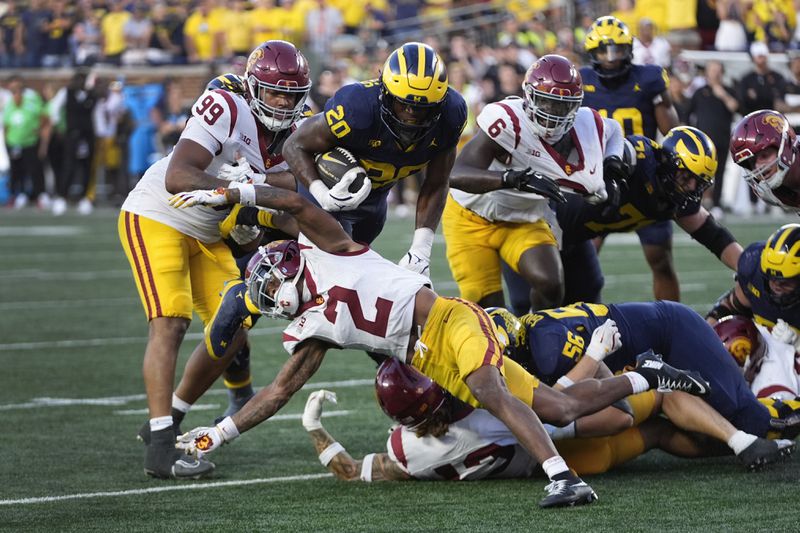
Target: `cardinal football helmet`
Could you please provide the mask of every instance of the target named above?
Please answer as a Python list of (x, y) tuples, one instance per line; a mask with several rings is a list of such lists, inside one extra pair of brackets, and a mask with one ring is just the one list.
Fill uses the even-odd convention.
[[(584, 43), (585, 50), (591, 55), (593, 68), (601, 79), (609, 79), (620, 78), (627, 74), (631, 67), (633, 56), (633, 36), (625, 23), (613, 16), (604, 16), (595, 20), (586, 35)], [(608, 64), (619, 61), (619, 65), (614, 68), (608, 68)]]
[(559, 55), (550, 54), (541, 57), (533, 63), (526, 73), (522, 86), (525, 100), (525, 109), (537, 134), (550, 144), (558, 140), (572, 127), (583, 98), (582, 79), (579, 72), (570, 61)]
[(300, 294), (296, 283), (297, 277), (301, 275), (305, 266), (305, 260), (301, 253), (297, 240), (283, 240), (273, 242), (259, 248), (249, 261), (245, 271), (245, 279), (250, 300), (255, 304), (263, 315), (269, 318), (293, 318), (296, 314), (300, 304)]
[[(714, 143), (705, 133), (696, 128), (685, 126), (681, 126), (670, 129), (661, 144), (666, 161), (667, 171), (660, 174), (666, 192), (672, 202), (679, 208), (684, 207), (691, 202), (701, 202), (704, 191), (713, 185), (718, 165), (716, 150)], [(687, 188), (689, 178), (694, 178), (696, 183), (694, 190)]]
[(722, 342), (727, 350), (736, 362), (738, 366), (743, 367), (748, 357), (756, 358), (758, 353), (765, 349), (765, 345), (761, 340), (761, 336), (752, 319), (739, 315), (731, 315), (723, 318), (713, 326), (715, 332)]
[(771, 301), (783, 309), (792, 307), (800, 303), (800, 224), (793, 223), (784, 225), (771, 235), (767, 241), (760, 258), (760, 268), (762, 273), (771, 281), (798, 280), (797, 286), (789, 293), (776, 294), (770, 287), (768, 283), (766, 286), (766, 290)]
[[(252, 112), (267, 129), (275, 132), (287, 129), (302, 116), (306, 100), (311, 86), (309, 65), (303, 54), (290, 42), (279, 40), (269, 40), (256, 47), (248, 58), (245, 73), (245, 80), (249, 102)], [(267, 98), (270, 92), (288, 93), (294, 101), (294, 107), (287, 109), (272, 106), (267, 103)]]
[[(417, 42), (409, 42), (394, 50), (387, 59), (383, 67), (380, 80), (381, 119), (394, 137), (404, 146), (409, 146), (421, 140), (433, 127), (440, 117), (442, 105), (446, 97), (448, 89), (448, 79), (444, 61), (430, 46)], [(414, 109), (419, 113), (420, 119), (412, 123), (399, 119), (394, 108), (395, 101)]]
[[(745, 169), (744, 178), (759, 196), (769, 203), (776, 205), (782, 204), (772, 191), (781, 186), (788, 170), (794, 163), (797, 156), (795, 144), (796, 136), (784, 115), (772, 110), (761, 110), (746, 115), (734, 127), (730, 143), (730, 152), (735, 163)], [(769, 163), (756, 167), (758, 153), (773, 147), (777, 152), (776, 158)]]
[(379, 366), (375, 383), (378, 402), (385, 414), (410, 429), (415, 429), (428, 420), (446, 404), (447, 394), (437, 383), (414, 368), (392, 357), (387, 359)]

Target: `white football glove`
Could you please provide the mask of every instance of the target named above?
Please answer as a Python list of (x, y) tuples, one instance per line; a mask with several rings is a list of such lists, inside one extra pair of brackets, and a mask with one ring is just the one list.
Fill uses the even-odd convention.
[(334, 404), (337, 403), (337, 397), (335, 393), (327, 390), (319, 390), (309, 394), (302, 417), (302, 424), (306, 431), (311, 431), (322, 428), (320, 420), (323, 408), (323, 402), (328, 401)]
[(235, 225), (228, 235), (238, 244), (241, 245), (249, 244), (260, 236), (261, 231), (258, 226), (244, 225)]
[(771, 331), (773, 338), (779, 342), (792, 345), (797, 341), (797, 334), (785, 320), (779, 318)]
[(415, 231), (410, 250), (404, 255), (398, 263), (398, 265), (411, 271), (430, 277), (430, 262), (431, 252), (434, 236), (434, 232), (429, 228), (423, 227)]
[(227, 417), (214, 427), (198, 427), (177, 437), (175, 447), (185, 453), (199, 458), (208, 453), (216, 449), (223, 444), (232, 441), (239, 436), (238, 430), (230, 417)]
[(621, 335), (616, 324), (613, 320), (609, 319), (604, 323), (595, 329), (592, 335), (590, 343), (585, 352), (587, 356), (599, 362), (612, 353), (618, 350), (622, 346)]
[(185, 208), (199, 205), (202, 206), (222, 206), (230, 203), (227, 199), (225, 193), (226, 189), (220, 187), (212, 190), (197, 190), (178, 193), (169, 198), (169, 205), (175, 208)]
[(605, 188), (603, 188), (592, 194), (584, 196), (585, 200), (592, 205), (598, 205), (605, 202), (608, 198), (608, 194)]
[(262, 174), (253, 171), (245, 157), (241, 156), (236, 161), (237, 165), (222, 164), (217, 173), (217, 178), (222, 180), (234, 182), (257, 184), (264, 184), (266, 181), (266, 176)]
[[(354, 167), (346, 172), (340, 181), (330, 189), (320, 180), (314, 180), (308, 189), (323, 209), (330, 212), (355, 210), (367, 197), (371, 191), (371, 181), (366, 175), (366, 171), (361, 167)], [(347, 189), (360, 174), (364, 174), (364, 182), (361, 188), (353, 194)]]

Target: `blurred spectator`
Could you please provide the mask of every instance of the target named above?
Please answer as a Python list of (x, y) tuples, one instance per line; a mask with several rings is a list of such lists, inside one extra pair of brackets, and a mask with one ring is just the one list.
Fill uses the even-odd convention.
[[(15, 197), (14, 207), (20, 209), (28, 204), (30, 191), (31, 197), (41, 200), (45, 192), (44, 183), (43, 164), (49, 139), (49, 123), (41, 97), (34, 91), (25, 89), (22, 78), (15, 75), (10, 78), (8, 85), (12, 97), (3, 110), (3, 124), (6, 144), (10, 160), (10, 192)], [(30, 188), (26, 186), (25, 179), (30, 178), (32, 182)]]
[(616, 0), (616, 9), (611, 12), (611, 16), (613, 16), (620, 20), (627, 25), (633, 36), (635, 36), (638, 28), (638, 20), (641, 15), (635, 8), (634, 0)]
[(522, 76), (516, 65), (508, 63), (501, 63), (497, 69), (497, 88), (496, 99), (499, 100), (512, 96), (523, 96), (522, 89)]
[[(791, 76), (787, 81), (787, 85), (786, 90), (787, 94), (800, 95), (800, 53), (797, 51), (793, 51), (788, 54), (789, 64), (789, 68)], [(797, 105), (793, 102), (786, 102), (791, 105)]]
[(153, 29), (152, 23), (148, 17), (147, 7), (141, 3), (137, 3), (134, 8), (132, 16), (126, 21), (123, 27), (123, 33), (125, 41), (125, 51), (122, 55), (122, 63), (125, 65), (144, 65), (147, 61), (147, 53)]
[(698, 33), (700, 38), (700, 48), (704, 50), (714, 50), (715, 36), (720, 24), (720, 20), (717, 13), (717, 0), (697, 0), (697, 11), (696, 16)]
[(95, 138), (93, 120), (93, 112), (96, 102), (96, 96), (93, 85), (93, 80), (87, 77), (86, 71), (80, 70), (74, 74), (67, 87), (66, 96), (66, 134), (64, 143), (63, 162), (63, 174), (56, 188), (58, 196), (53, 204), (56, 211), (56, 201), (61, 206), (68, 198), (73, 181), (77, 186), (77, 197), (81, 199), (78, 205), (78, 211), (82, 214), (89, 214), (93, 208), (89, 193)]
[(213, 22), (211, 11), (213, 7), (213, 2), (209, 0), (202, 0), (196, 10), (189, 16), (184, 26), (185, 46), (189, 63), (208, 62), (216, 58), (215, 51), (215, 41), (216, 29)]
[(164, 81), (164, 92), (161, 98), (151, 111), (151, 118), (157, 133), (156, 147), (161, 157), (170, 153), (176, 144), (191, 114), (190, 106), (186, 105), (178, 83), (171, 79)]
[(16, 68), (22, 66), (22, 59), (19, 53), (19, 43), (22, 31), (21, 18), (18, 12), (18, 8), (16, 2), (6, 2), (6, 10), (0, 18), (0, 68)]
[(275, 0), (257, 0), (255, 9), (250, 12), (250, 16), (252, 24), (253, 38), (251, 42), (251, 48), (255, 47), (266, 41), (276, 39), (284, 39), (283, 26), (288, 15), (288, 12), (280, 7), (276, 7)]
[(315, 83), (313, 83), (310, 91), (309, 98), (307, 102), (314, 112), (320, 112), (324, 107), (326, 103), (343, 84), (340, 71), (334, 67), (323, 67), (319, 74)]
[(246, 6), (244, 0), (230, 0), (225, 15), (225, 26), (223, 56), (229, 58), (240, 56), (248, 56), (253, 48), (253, 23), (251, 17), (253, 12), (244, 10)]
[(118, 135), (119, 125), (125, 114), (125, 105), (122, 93), (123, 83), (117, 79), (109, 83), (105, 81), (98, 91), (99, 98), (93, 112), (93, 122), (95, 134), (95, 153), (93, 169), (93, 176), (102, 176), (102, 181), (116, 202), (120, 203), (128, 192), (127, 181), (123, 169), (123, 151), (124, 143), (119, 142)]
[(750, 47), (750, 55), (753, 62), (754, 70), (743, 76), (739, 85), (739, 99), (741, 106), (740, 111), (742, 115), (761, 109), (774, 109), (785, 113), (789, 109), (783, 100), (786, 93), (786, 82), (782, 75), (770, 69), (768, 63), (769, 48), (764, 42), (753, 42)]
[(124, 33), (124, 28), (126, 24), (131, 17), (131, 13), (124, 10), (124, 4), (122, 0), (109, 0), (110, 11), (103, 16), (101, 20), (102, 52), (102, 62), (120, 66), (122, 55), (126, 48), (126, 43)]
[(786, 50), (792, 38), (792, 34), (796, 24), (796, 13), (792, 0), (754, 0), (747, 16), (747, 25), (753, 33), (754, 40), (766, 42), (771, 51), (780, 52)]
[(688, 124), (689, 114), (689, 98), (687, 98), (686, 93), (687, 84), (683, 76), (681, 76), (676, 73), (670, 73), (670, 81), (668, 89), (672, 102), (677, 112), (679, 121), (682, 124)]
[(44, 2), (41, 0), (30, 0), (27, 9), (22, 11), (18, 37), (17, 54), (23, 58), (22, 65), (26, 67), (37, 67), (41, 66), (41, 62), (45, 36), (45, 28), (48, 22), (49, 13), (44, 7)]
[(722, 81), (724, 72), (722, 63), (715, 60), (708, 60), (704, 68), (705, 86), (698, 89), (693, 95), (689, 104), (689, 123), (707, 134), (715, 144), (718, 156), (718, 164), (713, 191), (707, 191), (711, 196), (713, 207), (721, 208), (721, 196), (725, 169), (730, 140), (731, 126), (734, 115), (740, 106), (734, 89), (724, 85)]
[(671, 47), (668, 41), (664, 38), (655, 34), (656, 29), (654, 23), (650, 18), (642, 17), (639, 21), (639, 27), (638, 36), (634, 39), (633, 48), (633, 63), (645, 65), (657, 65), (665, 68), (669, 68), (671, 61)]
[[(51, 132), (47, 149), (46, 158), (55, 185), (61, 183), (63, 172), (63, 152), (66, 129), (66, 87), (60, 87), (57, 91), (51, 82), (44, 86), (43, 95), (46, 102), (46, 111), (51, 127)], [(62, 215), (67, 204), (56, 206), (56, 201), (51, 204), (54, 215)]]
[(306, 40), (308, 49), (318, 61), (325, 61), (329, 59), (329, 47), (334, 38), (342, 33), (344, 26), (343, 18), (339, 10), (328, 4), (326, 0), (317, 0), (316, 6), (307, 12), (305, 21), (306, 27)]
[(43, 27), (44, 32), (42, 50), (42, 66), (52, 68), (70, 66), (71, 60), (69, 53), (69, 40), (73, 31), (74, 21), (72, 16), (66, 12), (66, 2), (62, 0), (52, 0), (50, 4), (47, 20)]
[(423, 0), (389, 0), (389, 9), (393, 27), (392, 36), (397, 40), (407, 40), (413, 36), (418, 36), (420, 32), (420, 28), (418, 22), (418, 18), (423, 4)]
[(684, 49), (691, 50), (699, 49), (701, 44), (701, 39), (697, 29), (697, 2), (702, 0), (670, 0), (667, 4), (665, 26), (666, 32), (665, 37), (675, 51)]
[(152, 31), (148, 45), (147, 60), (149, 64), (157, 65), (184, 61), (185, 52), (183, 36), (184, 18), (177, 13), (168, 11), (166, 5), (161, 2), (154, 4), (151, 13)]
[(716, 50), (723, 51), (746, 51), (748, 45), (747, 34), (742, 19), (742, 10), (739, 0), (717, 0), (717, 16), (721, 20), (715, 36), (714, 46)]
[(102, 42), (102, 35), (100, 18), (95, 10), (90, 7), (82, 9), (80, 19), (74, 27), (72, 38), (72, 45), (74, 61), (77, 66), (90, 66), (96, 63), (101, 56), (102, 52), (101, 44)]

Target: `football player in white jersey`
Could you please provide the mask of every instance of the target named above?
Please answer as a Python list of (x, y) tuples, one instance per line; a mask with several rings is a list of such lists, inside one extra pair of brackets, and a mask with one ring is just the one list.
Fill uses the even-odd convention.
[[(525, 449), (537, 460), (554, 483), (548, 486), (548, 495), (539, 504), (544, 507), (590, 503), (597, 498), (591, 488), (569, 471), (535, 413), (562, 426), (583, 415), (597, 411), (630, 394), (654, 387), (667, 387), (703, 395), (708, 389), (702, 378), (667, 366), (656, 356), (640, 359), (635, 371), (602, 380), (587, 379), (573, 385), (568, 395), (542, 384), (518, 364), (502, 357), (502, 346), (489, 316), (478, 305), (459, 299), (442, 298), (427, 287), (428, 278), (387, 261), (366, 246), (353, 241), (333, 217), (298, 194), (274, 187), (253, 186), (256, 205), (281, 210), (295, 217), (301, 232), (300, 240), (272, 243), (252, 258), (246, 275), (249, 299), (263, 315), (292, 320), (283, 333), (284, 346), (291, 355), (271, 384), (257, 393), (240, 411), (213, 427), (196, 428), (178, 438), (178, 446), (189, 453), (208, 453), (275, 414), (316, 371), (329, 348), (356, 348), (384, 354), (408, 362), (458, 398), (473, 406), (482, 406), (505, 423)], [(169, 201), (174, 207), (221, 206), (242, 201), (241, 187), (178, 193)], [(617, 349), (615, 327), (602, 328), (597, 357)], [(347, 178), (339, 182), (349, 187)]]
[(451, 191), (443, 216), (443, 231), (447, 246), (447, 258), (462, 297), (486, 307), (503, 305), (501, 278), (501, 259), (526, 280), (531, 288), (530, 298), (533, 309), (561, 306), (564, 291), (563, 270), (556, 240), (548, 221), (553, 215), (547, 199), (561, 200), (557, 194), (550, 194), (538, 185), (550, 178), (563, 188), (583, 195), (597, 203), (606, 201), (608, 196), (604, 173), (604, 161), (612, 157), (621, 161), (623, 146), (622, 130), (616, 121), (603, 118), (593, 110), (581, 106), (583, 95), (581, 77), (575, 66), (562, 56), (546, 55), (537, 60), (527, 71), (523, 85), (524, 99), (512, 97), (486, 106), (476, 120), (480, 129), (458, 156), (450, 177)]
[[(225, 282), (240, 276), (229, 248), (221, 241), (219, 223), (229, 214), (227, 209), (202, 208), (184, 211), (172, 209), (168, 201), (171, 195), (181, 191), (222, 186), (241, 187), (243, 204), (252, 206), (255, 194), (252, 184), (226, 181), (217, 175), (233, 177), (232, 165), (247, 166), (255, 182), (294, 188), (294, 181), (277, 149), (294, 123), (300, 118), (310, 87), (309, 67), (305, 57), (290, 43), (283, 41), (267, 41), (255, 49), (248, 59), (246, 72), (247, 94), (240, 95), (221, 90), (205, 91), (192, 107), (192, 115), (173, 152), (150, 167), (122, 205), (118, 226), (120, 239), (130, 264), (149, 324), (149, 336), (144, 358), (143, 371), (150, 418), (150, 430), (144, 464), (146, 474), (160, 478), (197, 478), (213, 471), (214, 464), (186, 457), (173, 447), (177, 426), (172, 416), (181, 417), (190, 405), (181, 400), (181, 388), (173, 395), (175, 368), (179, 348), (194, 311), (207, 323), (216, 309)], [(182, 382), (206, 375), (209, 368), (224, 367), (244, 342), (244, 335), (239, 335), (223, 358), (214, 362), (202, 342), (188, 363)]]
[[(302, 419), (322, 463), (339, 479), (353, 481), (408, 480), (472, 480), (492, 478), (530, 478), (537, 470), (537, 464), (503, 423), (483, 409), (475, 409), (453, 398), (428, 377), (395, 359), (389, 359), (379, 367), (375, 382), (377, 399), (384, 413), (398, 423), (390, 432), (385, 453), (371, 453), (356, 461), (323, 427), (320, 420), (325, 401), (336, 403), (336, 394), (322, 389), (309, 395)], [(683, 432), (670, 422), (658, 416), (658, 406), (640, 396), (655, 396), (660, 401), (662, 397), (653, 390), (631, 399), (635, 416), (635, 426), (612, 436), (575, 439), (560, 428), (545, 425), (560, 452), (578, 475), (603, 473), (656, 447), (682, 457), (697, 457), (724, 453), (719, 442)], [(789, 440), (774, 442), (753, 437), (752, 442), (736, 454), (749, 471), (758, 469), (792, 453), (795, 445)], [(698, 399), (698, 416), (709, 419), (708, 424), (735, 433), (735, 428), (705, 403)], [(682, 392), (662, 396), (665, 402)]]

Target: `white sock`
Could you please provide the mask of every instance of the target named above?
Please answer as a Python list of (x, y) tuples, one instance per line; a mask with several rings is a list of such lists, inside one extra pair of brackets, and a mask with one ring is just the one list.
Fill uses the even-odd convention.
[(632, 389), (633, 389), (632, 393), (635, 394), (639, 393), (644, 392), (650, 389), (650, 386), (646, 379), (640, 374), (634, 371), (622, 373), (622, 375), (627, 377), (631, 383)]
[(563, 427), (555, 427), (553, 431), (550, 434), (552, 440), (560, 440), (564, 439), (573, 438), (576, 432), (575, 425), (575, 421), (574, 421)]
[(736, 455), (738, 455), (745, 449), (753, 443), (757, 438), (755, 435), (749, 434), (739, 430), (727, 441), (727, 445), (733, 450)]
[(172, 408), (184, 413), (188, 413), (192, 405), (182, 400), (173, 392), (172, 399)]
[(152, 418), (149, 420), (151, 432), (154, 432), (162, 430), (172, 426), (173, 424), (173, 420), (172, 416), (164, 416)]
[(546, 460), (542, 463), (542, 467), (547, 476), (552, 480), (554, 476), (569, 470), (568, 466), (560, 455), (556, 455)]

